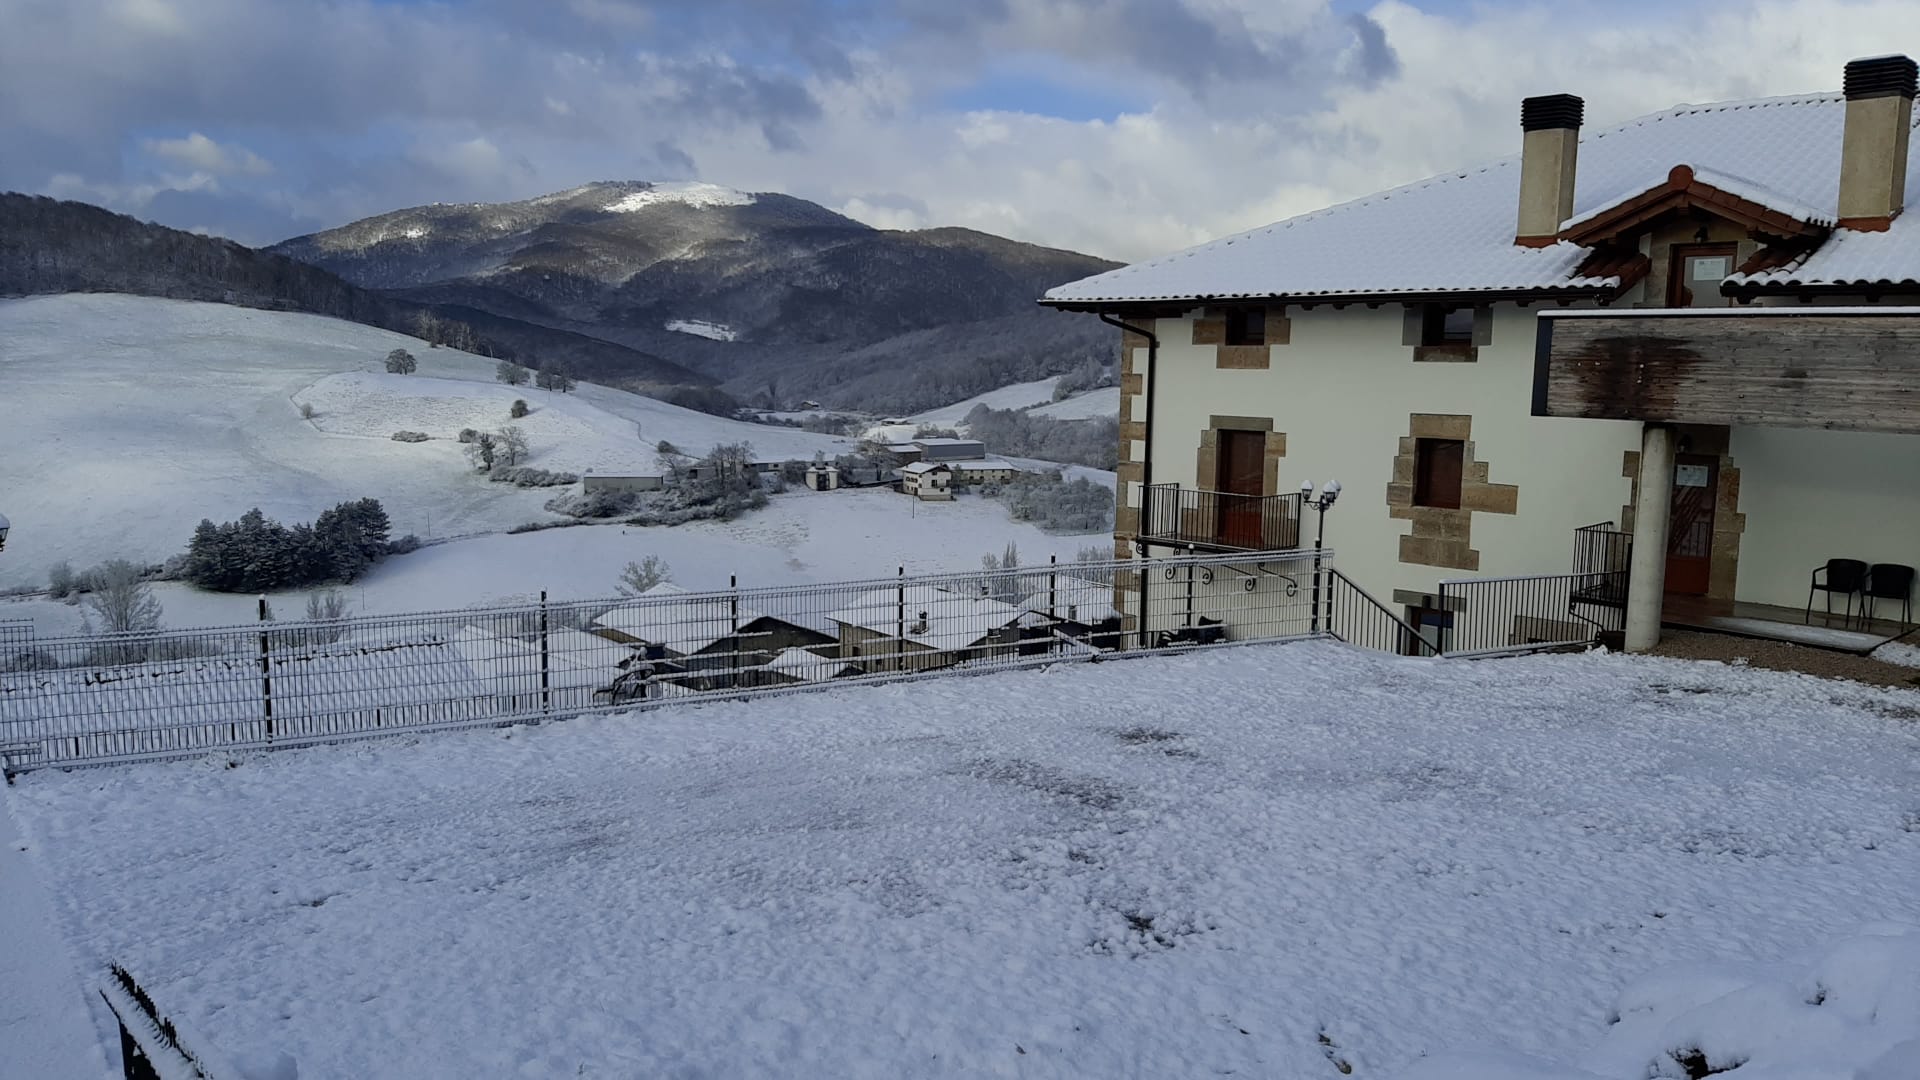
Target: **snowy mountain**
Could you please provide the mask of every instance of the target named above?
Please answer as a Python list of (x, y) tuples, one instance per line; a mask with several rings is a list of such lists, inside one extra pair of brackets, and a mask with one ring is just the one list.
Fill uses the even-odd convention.
[[(467, 307), (589, 334), (667, 358), (752, 399), (811, 398), (841, 407), (907, 410), (1066, 370), (1092, 356), (1111, 355), (1111, 332), (1094, 320), (1035, 310), (1034, 301), (1046, 288), (1115, 266), (1106, 260), (955, 228), (903, 231), (877, 230), (805, 200), (776, 193), (749, 193), (702, 183), (602, 182), (515, 203), (415, 206), (285, 242), (268, 249), (326, 269), (354, 283), (418, 301)], [(940, 388), (929, 391), (918, 375), (938, 376)]]
[(0, 192), (0, 296), (92, 292), (115, 292), (327, 315), (382, 328), (412, 332), (424, 314), (471, 329), (479, 346), (496, 355), (511, 355), (531, 364), (565, 364), (584, 377), (665, 396), (714, 397), (708, 380), (659, 357), (593, 337), (528, 322), (501, 304), (487, 310), (421, 302), (356, 286), (322, 269), (228, 241), (150, 224), (88, 204)]
[[(796, 430), (739, 423), (586, 382), (569, 395), (495, 383), (493, 361), (362, 325), (318, 316), (119, 295), (75, 295), (0, 301), (0, 380), (10, 388), (4, 447), (11, 476), (31, 479), (0, 492), (15, 527), (0, 562), (0, 586), (45, 582), (47, 567), (63, 559), (81, 567), (115, 556), (156, 563), (179, 551), (200, 519), (230, 520), (254, 505), (281, 521), (303, 521), (341, 500), (371, 496), (385, 503), (397, 535), (412, 532), (424, 538), (492, 531), (552, 517), (540, 507), (555, 492), (490, 483), (467, 467), (455, 437), (462, 427), (494, 429), (514, 421), (530, 439), (530, 465), (573, 472), (647, 470), (662, 439), (693, 451), (743, 439), (767, 456), (811, 458), (816, 451), (839, 452), (848, 442)], [(387, 375), (382, 360), (394, 348), (408, 348), (419, 360), (418, 374)], [(533, 405), (528, 417), (510, 422), (507, 409), (516, 397)], [(426, 432), (426, 443), (395, 442), (398, 429)]]

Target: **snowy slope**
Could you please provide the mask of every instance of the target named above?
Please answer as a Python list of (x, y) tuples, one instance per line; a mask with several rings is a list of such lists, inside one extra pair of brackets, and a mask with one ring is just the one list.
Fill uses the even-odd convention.
[[(287, 1052), (303, 1077), (633, 1076), (1386, 1078), (1443, 1053), (1582, 1060), (1590, 1070), (1428, 1072), (1454, 1079), (1683, 1076), (1673, 1061), (1581, 1057), (1619, 1005), (1626, 1050), (1694, 1036), (1723, 1052), (1734, 1016), (1640, 980), (1670, 965), (1745, 969), (1747, 1029), (1803, 1038), (1860, 1032), (1884, 1009), (1878, 1040), (1919, 1010), (1906, 951), (1856, 946), (1853, 964), (1757, 968), (1880, 922), (1918, 924), (1915, 695), (1720, 665), (1593, 655), (1466, 663), (1410, 660), (1311, 643), (875, 688), (247, 758), (25, 776), (9, 793), (49, 872), (61, 925), (88, 962), (121, 957), (167, 1009), (237, 1059)], [(1886, 1080), (1913, 1074), (1788, 1066), (1754, 1076)]]
[[(999, 553), (1011, 542), (1028, 563), (1044, 562), (1050, 553), (1068, 561), (1083, 547), (1112, 548), (1109, 534), (1052, 535), (1008, 518), (1004, 503), (971, 496), (940, 504), (923, 504), (882, 488), (821, 493), (794, 491), (773, 498), (767, 508), (728, 522), (698, 522), (670, 528), (637, 528), (614, 524), (471, 537), (432, 546), (376, 566), (368, 575), (342, 590), (357, 615), (451, 609), (532, 599), (544, 590), (554, 599), (585, 599), (611, 596), (625, 563), (656, 554), (668, 563), (676, 583), (694, 589), (724, 588), (734, 576), (744, 586), (871, 579), (904, 566), (912, 574), (976, 568), (982, 555)], [(208, 593), (179, 584), (154, 585), (167, 627), (234, 625), (254, 618), (256, 600), (250, 596)], [(43, 599), (0, 601), (0, 619), (31, 619), (40, 637), (80, 633), (81, 608)], [(285, 593), (271, 599), (282, 618), (299, 614), (305, 593)], [(1077, 473), (1111, 484), (1113, 474), (1078, 468)]]
[(1105, 387), (1084, 392), (1059, 401), (1040, 406), (1031, 410), (1033, 415), (1065, 420), (1074, 420), (1111, 417), (1117, 416), (1119, 410), (1120, 394), (1118, 387)]
[(1045, 379), (1001, 387), (952, 404), (918, 414), (908, 418), (911, 423), (947, 427), (959, 423), (975, 407), (983, 404), (997, 410), (1022, 409), (1052, 401), (1053, 386), (1058, 382), (1058, 376)]
[[(0, 451), (11, 479), (0, 495), (14, 528), (0, 562), (0, 586), (44, 582), (48, 566), (64, 558), (81, 567), (114, 556), (156, 562), (181, 550), (198, 520), (234, 518), (253, 505), (282, 520), (302, 520), (343, 499), (373, 496), (384, 502), (398, 534), (427, 537), (490, 531), (549, 516), (539, 508), (553, 492), (515, 490), (471, 475), (452, 436), (462, 426), (498, 428), (513, 397), (525, 396), (537, 409), (523, 424), (536, 445), (532, 464), (571, 469), (649, 464), (662, 438), (692, 451), (744, 438), (762, 453), (811, 457), (816, 448), (833, 453), (843, 440), (721, 419), (586, 383), (571, 397), (493, 383), (494, 361), (426, 346), (417, 339), (322, 317), (120, 295), (78, 294), (0, 302), (0, 383), (9, 388)], [(413, 376), (386, 376), (381, 361), (396, 346), (413, 351), (421, 367)], [(450, 437), (419, 444), (394, 443), (388, 436), (403, 427)], [(313, 423), (300, 419), (296, 401), (312, 401), (320, 412)]]

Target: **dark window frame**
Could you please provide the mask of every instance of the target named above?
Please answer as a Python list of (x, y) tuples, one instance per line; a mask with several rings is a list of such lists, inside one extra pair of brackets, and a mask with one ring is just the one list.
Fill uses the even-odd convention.
[(1421, 342), (1422, 346), (1470, 347), (1475, 343), (1475, 308), (1471, 305), (1453, 305), (1431, 304), (1423, 308)]
[[(1423, 438), (1415, 441), (1413, 505), (1417, 507), (1457, 510), (1461, 507), (1464, 480), (1465, 440), (1456, 439)], [(1449, 467), (1444, 460), (1445, 455), (1452, 455), (1450, 484), (1446, 472)]]
[(1265, 330), (1266, 310), (1264, 306), (1250, 307), (1229, 307), (1225, 312), (1224, 344), (1228, 346), (1263, 346), (1267, 344)]

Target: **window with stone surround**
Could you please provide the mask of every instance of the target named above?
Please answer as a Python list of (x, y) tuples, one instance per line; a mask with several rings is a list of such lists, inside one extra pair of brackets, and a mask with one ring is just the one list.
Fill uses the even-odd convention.
[(1428, 305), (1423, 312), (1422, 345), (1472, 345), (1474, 338), (1474, 309), (1470, 307), (1452, 307), (1440, 305)]
[(1448, 509), (1460, 509), (1465, 445), (1463, 440), (1419, 437), (1416, 441), (1413, 503), (1417, 506)]
[(1266, 309), (1262, 307), (1236, 307), (1225, 310), (1224, 344), (1231, 346), (1262, 346), (1266, 344)]
[(1478, 346), (1491, 343), (1492, 311), (1491, 305), (1429, 304), (1407, 304), (1403, 329), (1403, 344), (1413, 348), (1415, 361), (1476, 362)]

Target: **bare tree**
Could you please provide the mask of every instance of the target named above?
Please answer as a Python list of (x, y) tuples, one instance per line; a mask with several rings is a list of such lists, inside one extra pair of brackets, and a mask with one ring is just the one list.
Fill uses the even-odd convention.
[(88, 613), (88, 622), (104, 632), (115, 633), (153, 630), (159, 626), (163, 608), (143, 579), (139, 567), (126, 560), (112, 560), (93, 569), (87, 574), (88, 592), (82, 601)]
[(508, 425), (500, 430), (495, 439), (495, 449), (496, 459), (508, 466), (515, 465), (528, 454), (528, 442), (522, 429), (516, 425)]
[(526, 368), (514, 362), (503, 360), (497, 363), (495, 376), (497, 381), (514, 386), (524, 385), (529, 381), (530, 375)]
[(387, 373), (411, 374), (417, 370), (417, 361), (405, 348), (394, 348), (386, 357), (385, 365)]
[(658, 555), (649, 555), (637, 562), (630, 561), (622, 571), (617, 587), (622, 595), (638, 596), (669, 580), (672, 573), (667, 565)]

